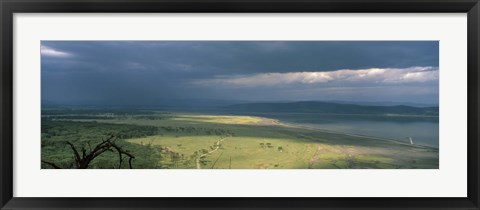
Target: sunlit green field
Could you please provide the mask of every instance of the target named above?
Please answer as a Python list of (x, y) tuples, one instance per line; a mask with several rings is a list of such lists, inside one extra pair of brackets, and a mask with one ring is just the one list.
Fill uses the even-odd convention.
[[(370, 168), (391, 169), (438, 168), (438, 149), (379, 139), (334, 133), (286, 125), (276, 120), (251, 116), (237, 116), (179, 113), (154, 112), (146, 114), (130, 114), (114, 115), (84, 114), (80, 117), (49, 117), (43, 124), (80, 123), (78, 124), (95, 122), (99, 127), (103, 125), (118, 126), (136, 126), (149, 128), (152, 132), (142, 134), (126, 135), (120, 139), (124, 148), (129, 148), (136, 156), (133, 164), (135, 168), (205, 169), (341, 169)], [(82, 141), (76, 134), (70, 134), (62, 139), (62, 134), (46, 137), (42, 130), (42, 160), (53, 160), (60, 158), (67, 164), (70, 156), (68, 148), (64, 147), (55, 152), (56, 147), (49, 144), (54, 141), (62, 142), (58, 139), (73, 141)], [(93, 168), (115, 168), (115, 155), (107, 154), (103, 159), (112, 159), (108, 164), (97, 163)], [(76, 133), (88, 132), (87, 128)], [(75, 129), (74, 125), (67, 129)], [(159, 154), (154, 155), (145, 153)]]

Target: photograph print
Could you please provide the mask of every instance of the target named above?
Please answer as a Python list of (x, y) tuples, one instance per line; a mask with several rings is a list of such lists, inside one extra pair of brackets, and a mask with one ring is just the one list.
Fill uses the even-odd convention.
[(40, 50), (41, 62), (41, 169), (439, 169), (439, 41), (76, 41), (67, 41), (42, 41)]

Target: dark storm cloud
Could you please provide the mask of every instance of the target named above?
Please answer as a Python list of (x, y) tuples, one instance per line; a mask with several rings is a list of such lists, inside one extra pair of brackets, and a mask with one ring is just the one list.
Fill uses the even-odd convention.
[[(356, 100), (361, 91), (364, 96), (363, 101), (374, 100), (438, 102), (438, 78), (424, 72), (406, 72), (402, 70), (414, 67), (433, 67), (438, 73), (438, 42), (416, 41), (375, 42), (329, 41), (257, 42), (161, 41), (42, 41), (42, 100), (61, 103), (138, 104), (162, 104), (165, 100), (174, 99), (203, 98), (233, 100), (318, 100), (327, 97), (331, 99)], [(356, 89), (347, 90), (353, 83), (345, 78), (346, 73), (338, 70), (364, 70), (369, 74), (371, 68), (386, 69), (400, 69), (404, 74), (393, 74), (389, 71), (372, 79), (355, 81)], [(305, 72), (296, 75), (299, 83), (292, 82), (280, 84), (275, 87), (238, 86), (228, 81), (260, 81), (278, 73), (278, 78), (289, 78), (294, 72)], [(405, 77), (405, 81), (417, 81), (411, 84), (398, 83), (392, 84), (380, 84), (377, 80), (390, 75)], [(326, 82), (317, 82), (319, 75), (327, 78)], [(383, 86), (389, 86), (390, 92), (381, 91)], [(320, 72), (333, 72), (326, 75)], [(416, 87), (417, 92), (410, 92)], [(310, 83), (301, 81), (315, 81)], [(344, 90), (337, 89), (343, 86)], [(207, 83), (211, 85), (198, 85)]]
[(76, 61), (93, 63), (115, 71), (112, 67), (121, 67), (130, 62), (140, 64), (152, 70), (189, 71), (193, 73), (243, 73), (306, 71), (324, 71), (351, 68), (350, 69), (372, 68), (424, 66), (438, 66), (438, 42), (291, 42), (184, 42), (43, 42), (44, 45), (62, 52), (70, 52), (75, 54)]

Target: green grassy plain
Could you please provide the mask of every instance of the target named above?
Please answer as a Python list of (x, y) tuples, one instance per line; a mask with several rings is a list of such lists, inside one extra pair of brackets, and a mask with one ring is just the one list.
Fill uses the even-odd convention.
[[(221, 169), (314, 169), (379, 168), (383, 169), (408, 168), (438, 168), (438, 162), (439, 156), (438, 149), (415, 145), (410, 145), (392, 141), (334, 133), (282, 124), (279, 120), (250, 116), (238, 116), (178, 113), (152, 112), (146, 114), (126, 114), (97, 117), (92, 114), (90, 119), (84, 115), (75, 119), (75, 116), (61, 117), (48, 117), (47, 125), (57, 123), (57, 127), (64, 123), (96, 123), (98, 127), (131, 126), (152, 129), (152, 132), (132, 135), (124, 135), (122, 139), (123, 145), (137, 155), (135, 161), (142, 164), (134, 164), (134, 168)], [(46, 137), (42, 126), (42, 159), (50, 160), (56, 158), (63, 158), (63, 162), (68, 162), (68, 150), (63, 149), (60, 156), (54, 151), (55, 147), (47, 147), (43, 146), (62, 138), (62, 134)], [(110, 168), (100, 164), (96, 168)], [(160, 154), (156, 156), (144, 154), (146, 153)], [(76, 136), (77, 140), (70, 138), (76, 141), (80, 141), (80, 137)], [(88, 129), (75, 132), (88, 132)]]

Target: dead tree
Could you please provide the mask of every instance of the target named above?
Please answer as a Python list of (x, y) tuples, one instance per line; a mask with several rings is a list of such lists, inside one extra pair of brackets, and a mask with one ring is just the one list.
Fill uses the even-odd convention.
[[(74, 144), (70, 142), (66, 142), (70, 147), (73, 151), (75, 164), (75, 168), (80, 169), (84, 169), (88, 168), (90, 163), (97, 157), (106, 151), (117, 152), (119, 156), (119, 168), (121, 168), (125, 155), (129, 158), (128, 162), (129, 164), (129, 168), (132, 169), (132, 164), (131, 162), (135, 157), (127, 151), (123, 150), (119, 145), (115, 144), (115, 137), (112, 135), (107, 139), (98, 144), (92, 149), (92, 148), (88, 142), (89, 148), (88, 154), (86, 149), (83, 147), (80, 155)], [(56, 169), (63, 169), (54, 163), (47, 161), (42, 161), (42, 163), (49, 165)]]

